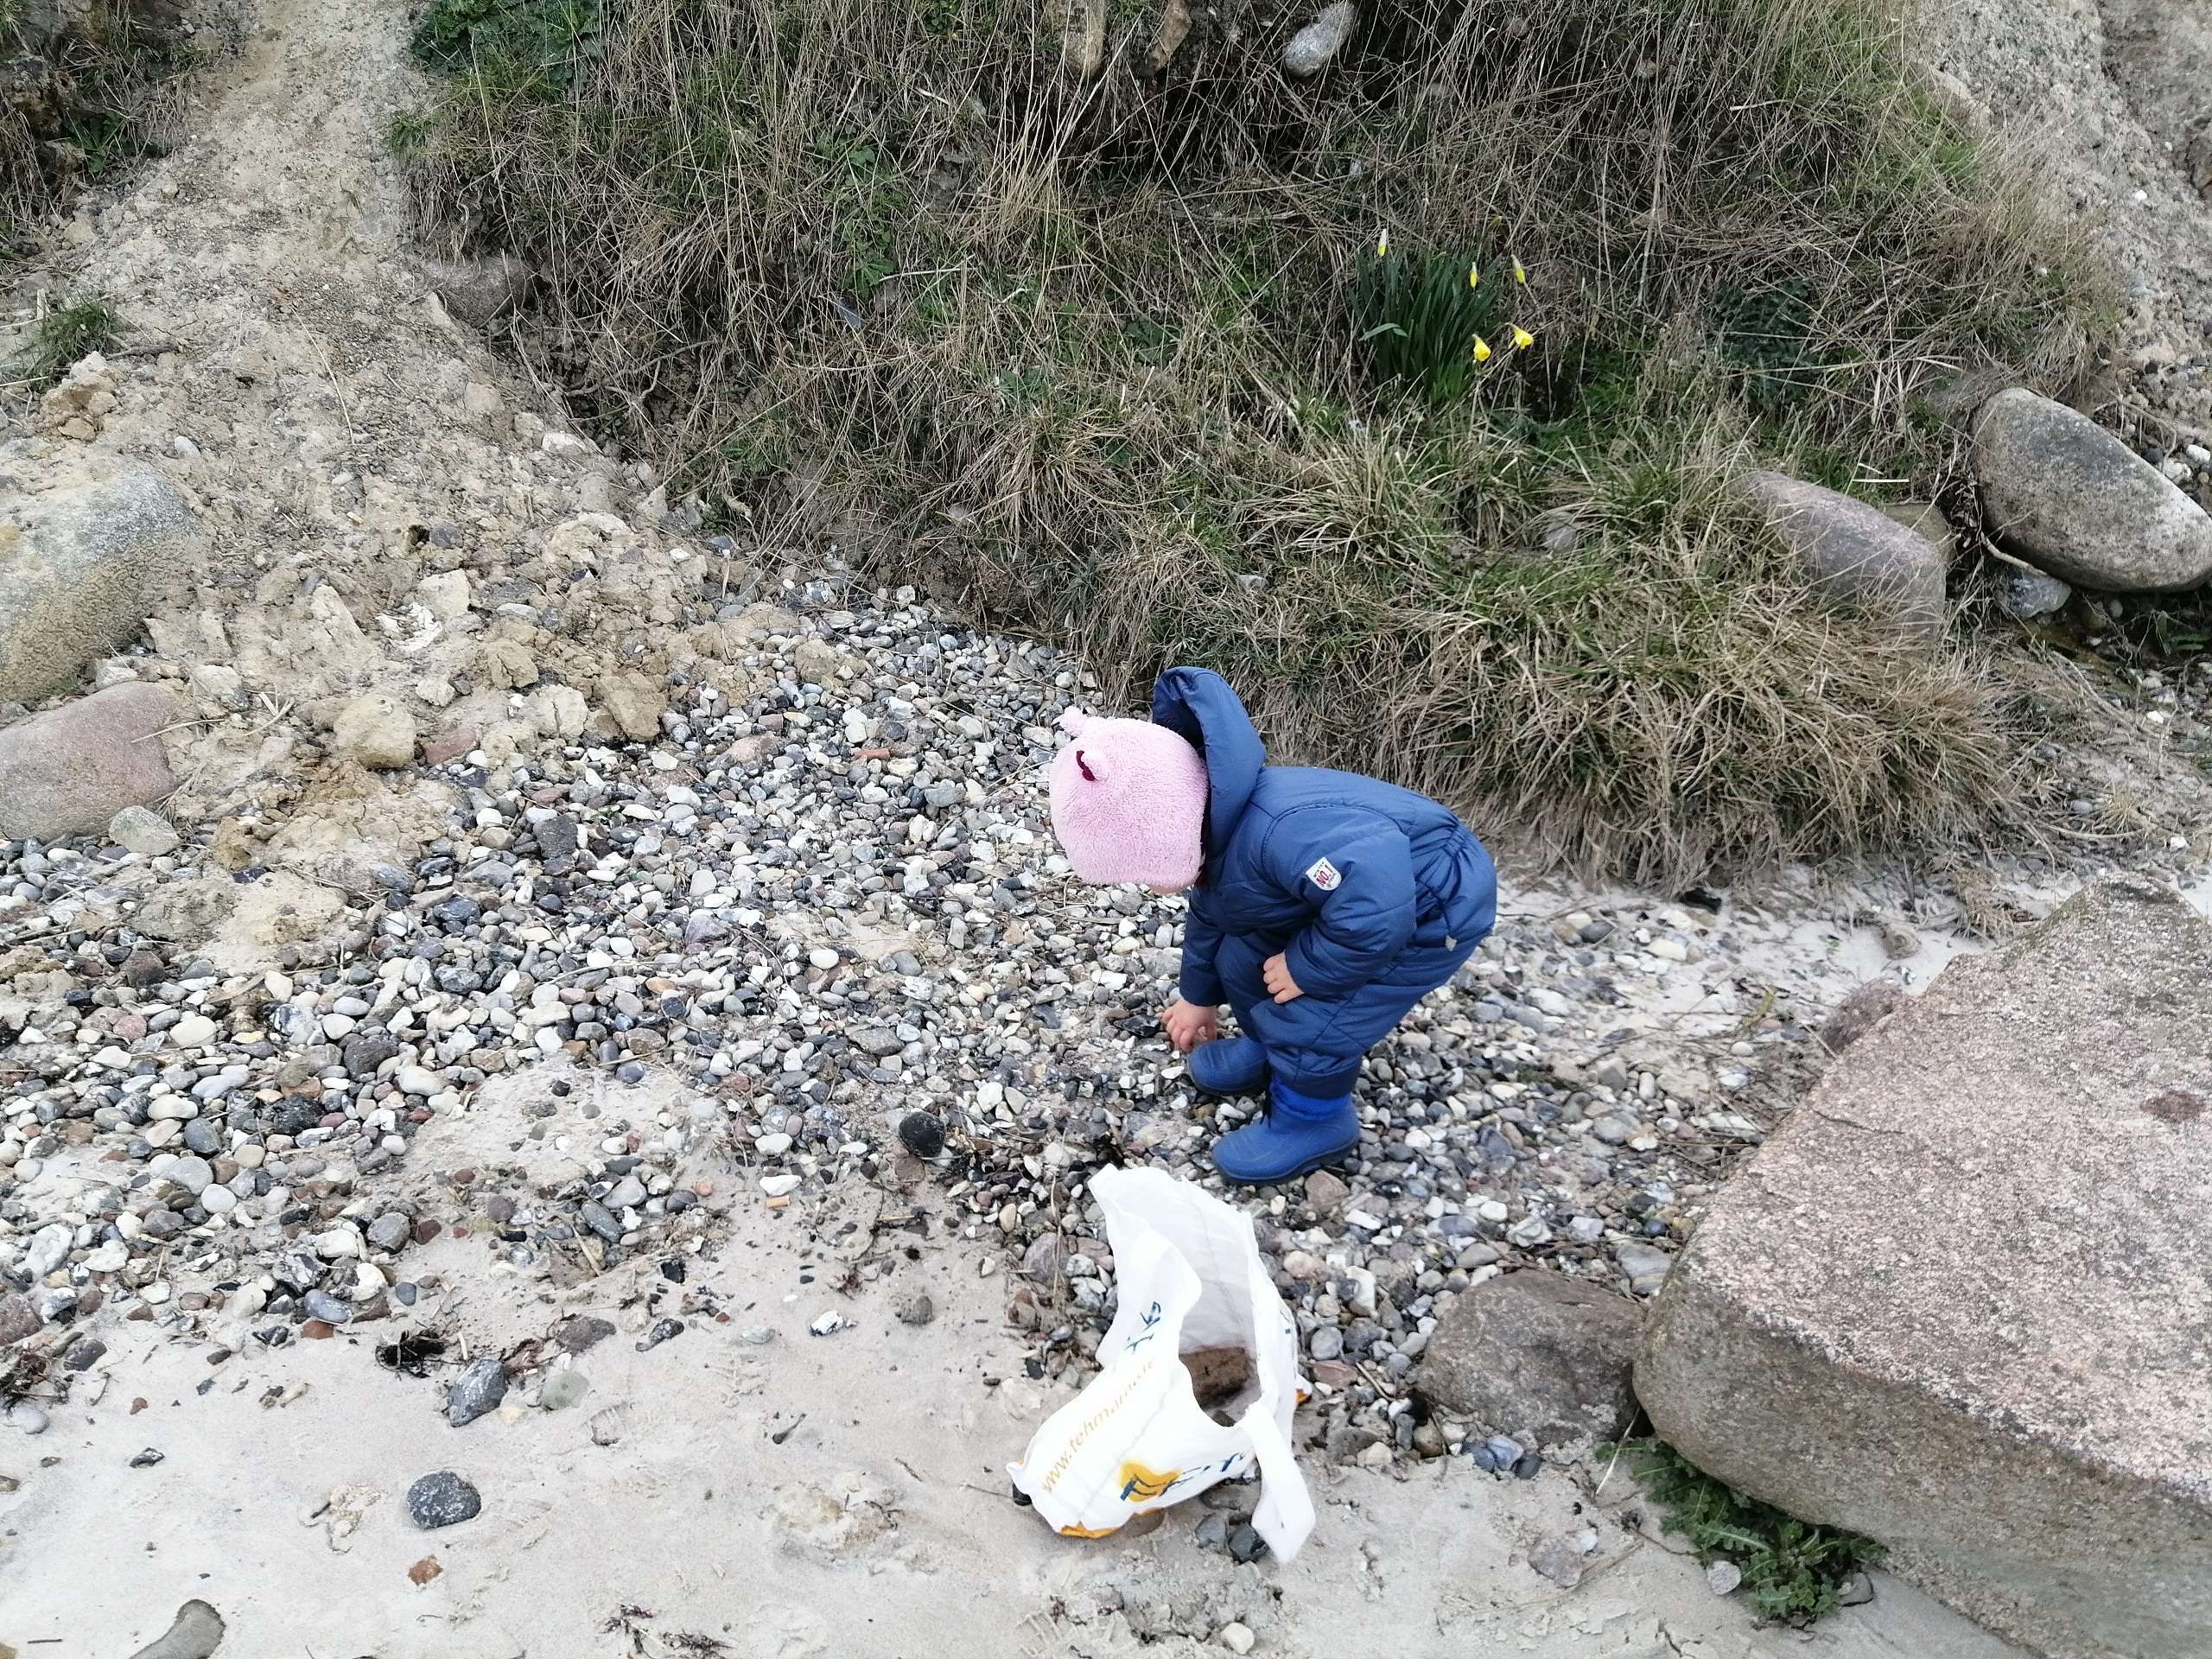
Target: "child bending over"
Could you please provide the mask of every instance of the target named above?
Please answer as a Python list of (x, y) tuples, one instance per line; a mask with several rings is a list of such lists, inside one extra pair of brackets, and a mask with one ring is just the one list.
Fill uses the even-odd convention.
[[(1072, 741), (1054, 759), (1050, 789), (1053, 828), (1077, 876), (1097, 886), (1134, 883), (1189, 899), (1178, 995), (1162, 1021), (1198, 1087), (1215, 1095), (1267, 1091), (1266, 1116), (1220, 1138), (1213, 1150), (1217, 1168), (1233, 1182), (1281, 1183), (1344, 1158), (1357, 1147), (1360, 1124), (1351, 1097), (1363, 1058), (1427, 994), (1448, 982), (1493, 926), (1497, 900), (1493, 862), (1475, 836), (1448, 810), (1405, 788), (1343, 772), (1267, 766), (1262, 744), (1235, 692), (1211, 671), (1176, 667), (1156, 683), (1150, 721), (1063, 715)], [(1217, 1015), (1225, 1001), (1241, 1034), (1222, 1038)]]

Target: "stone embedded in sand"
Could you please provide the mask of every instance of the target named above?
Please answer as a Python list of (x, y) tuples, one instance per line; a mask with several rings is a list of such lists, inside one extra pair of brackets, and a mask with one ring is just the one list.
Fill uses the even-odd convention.
[(644, 742), (656, 741), (661, 734), (660, 719), (667, 706), (665, 692), (644, 676), (631, 670), (601, 677), (594, 688), (600, 705), (621, 736), (632, 741)]
[(2094, 591), (2118, 593), (2179, 592), (2212, 579), (2212, 518), (2154, 467), (2088, 417), (2027, 391), (2015, 388), (1992, 398), (1976, 418), (1974, 459), (1987, 530), (2008, 550), (2053, 575)]
[(1637, 1306), (1612, 1291), (1550, 1272), (1530, 1270), (1493, 1278), (1460, 1294), (1439, 1323), (1417, 1369), (1414, 1385), (1426, 1399), (1481, 1428), (1530, 1438), (1548, 1447), (1605, 1440), (1621, 1432), (1635, 1412), (1630, 1381), (1639, 1320)]
[(424, 274), (449, 315), (456, 320), (477, 327), (485, 326), (528, 298), (533, 279), (530, 267), (513, 256), (503, 253), (492, 257), (452, 261), (428, 260), (423, 263)]
[(172, 882), (160, 887), (131, 918), (133, 927), (143, 936), (167, 942), (192, 944), (205, 941), (237, 906), (240, 889), (234, 881), (212, 877), (188, 882)]
[(481, 1497), (475, 1486), (455, 1472), (446, 1471), (423, 1476), (410, 1485), (406, 1500), (410, 1517), (423, 1529), (437, 1529), (473, 1519), (481, 1512)]
[(896, 1300), (893, 1306), (894, 1315), (903, 1323), (913, 1326), (925, 1325), (933, 1321), (937, 1313), (933, 1300), (926, 1292), (918, 1290), (904, 1294)]
[(2212, 1388), (2202, 1335), (2212, 1319), (2203, 1228), (2212, 1174), (2212, 929), (2164, 889), (2133, 880), (2089, 890), (2011, 947), (1953, 963), (1929, 989), (1860, 1037), (1711, 1206), (1655, 1307), (1637, 1364), (1637, 1391), (1661, 1436), (1716, 1478), (1810, 1521), (1852, 1528), (1888, 1545), (1891, 1569), (2034, 1651), (2066, 1659), (2195, 1659), (2212, 1624)]
[(493, 1411), (505, 1396), (511, 1378), (500, 1359), (486, 1356), (470, 1363), (449, 1389), (447, 1412), (449, 1423), (459, 1428)]
[(332, 734), (339, 751), (347, 758), (370, 770), (390, 770), (411, 764), (417, 743), (417, 728), (413, 716), (389, 696), (373, 692), (353, 700), (339, 714)]
[(555, 1340), (563, 1350), (571, 1354), (580, 1355), (616, 1333), (616, 1327), (606, 1319), (588, 1315), (573, 1315), (561, 1321), (554, 1332)]
[(167, 820), (143, 806), (126, 806), (111, 819), (108, 828), (109, 839), (139, 856), (157, 857), (175, 851), (181, 839)]
[(67, 689), (92, 664), (135, 639), (143, 625), (149, 594), (165, 569), (196, 555), (201, 536), (198, 521), (181, 493), (159, 473), (136, 471), (40, 495), (10, 494), (0, 512), (0, 701), (26, 701)]
[(441, 621), (451, 621), (467, 614), (472, 605), (471, 582), (467, 570), (455, 569), (427, 575), (417, 585), (417, 596), (423, 607)]
[(168, 794), (174, 785), (162, 734), (179, 719), (180, 707), (166, 690), (149, 683), (118, 684), (43, 713), (29, 715), (0, 730), (0, 838), (40, 840), (102, 833), (125, 807), (152, 805)]
[(1872, 505), (1834, 491), (1770, 472), (1756, 472), (1745, 478), (1744, 487), (1777, 537), (1810, 575), (1823, 598), (1888, 620), (1912, 637), (1931, 644), (1941, 639), (1944, 626), (1948, 561), (1944, 548), (1928, 536)]

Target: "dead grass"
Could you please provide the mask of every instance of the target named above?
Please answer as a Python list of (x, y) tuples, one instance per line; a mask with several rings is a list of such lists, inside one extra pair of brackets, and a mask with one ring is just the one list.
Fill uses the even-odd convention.
[(66, 206), (81, 188), (105, 181), (135, 160), (166, 152), (176, 135), (178, 79), (191, 68), (242, 45), (245, 16), (238, 0), (213, 0), (194, 9), (194, 27), (183, 27), (183, 7), (171, 0), (89, 0), (77, 7), (34, 7), (25, 0), (0, 0), (0, 57), (12, 70), (9, 97), (0, 100), (0, 264), (10, 258), (17, 241), (41, 218)]
[[(1953, 452), (1939, 392), (1967, 369), (2057, 387), (2081, 366), (2095, 285), (1909, 77), (1875, 0), (1560, 0), (1552, 6), (1375, 4), (1347, 56), (1312, 84), (1287, 79), (1273, 60), (1304, 10), (1251, 6), (1236, 40), (1203, 20), (1163, 76), (1141, 76), (1154, 14), (1116, 0), (1102, 74), (1077, 85), (1058, 69), (1060, 10), (1030, 0), (634, 0), (602, 6), (442, 0), (425, 16), (454, 73), (442, 105), (399, 123), (431, 232), (523, 253), (551, 296), (523, 337), (601, 435), (654, 458), (763, 540), (835, 531), (884, 575), (920, 580), (995, 620), (1075, 639), (1119, 692), (1172, 659), (1212, 663), (1240, 684), (1283, 753), (1399, 776), (1567, 861), (1649, 875), (1955, 836), (2002, 820), (2023, 798), (2017, 724), (1969, 650), (1914, 651), (1813, 604), (1727, 487), (1755, 455), (1864, 494), (1934, 493)], [(1497, 353), (1465, 397), (1408, 397), (1363, 339), (1360, 272), (1386, 227), (1395, 258), (1525, 262), (1534, 279), (1504, 309), (1536, 344)]]

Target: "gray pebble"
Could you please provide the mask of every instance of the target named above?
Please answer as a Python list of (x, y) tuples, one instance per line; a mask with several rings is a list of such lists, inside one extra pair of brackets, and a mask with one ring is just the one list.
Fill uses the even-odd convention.
[(481, 1497), (472, 1484), (454, 1471), (441, 1471), (419, 1478), (409, 1489), (406, 1502), (410, 1516), (418, 1527), (427, 1530), (441, 1529), (473, 1519), (481, 1512)]
[(471, 1362), (448, 1389), (447, 1414), (449, 1421), (455, 1427), (466, 1426), (495, 1409), (505, 1397), (511, 1379), (501, 1360), (487, 1356)]

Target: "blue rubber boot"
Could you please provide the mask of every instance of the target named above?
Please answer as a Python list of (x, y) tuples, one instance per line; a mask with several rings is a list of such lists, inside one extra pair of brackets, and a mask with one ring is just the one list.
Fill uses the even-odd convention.
[(1349, 1093), (1333, 1099), (1318, 1099), (1300, 1094), (1276, 1079), (1270, 1085), (1268, 1112), (1261, 1119), (1227, 1134), (1215, 1143), (1213, 1155), (1217, 1169), (1230, 1181), (1244, 1185), (1271, 1185), (1290, 1180), (1344, 1158), (1356, 1149), (1359, 1138), (1359, 1122)]
[(1239, 1037), (1211, 1040), (1192, 1050), (1186, 1061), (1189, 1076), (1198, 1089), (1211, 1095), (1229, 1096), (1258, 1091), (1269, 1077), (1268, 1060), (1263, 1047), (1253, 1038)]

